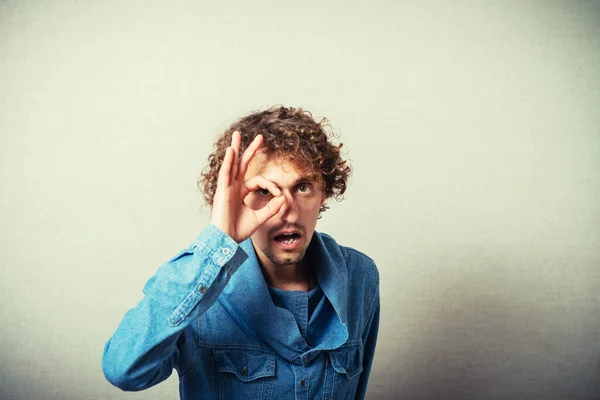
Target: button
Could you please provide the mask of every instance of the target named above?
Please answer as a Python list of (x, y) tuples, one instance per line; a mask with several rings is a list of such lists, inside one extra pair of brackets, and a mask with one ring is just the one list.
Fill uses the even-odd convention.
[(241, 370), (241, 375), (245, 377), (248, 376), (248, 372), (247, 368), (244, 367), (242, 371)]
[(300, 386), (303, 387), (305, 386), (305, 381), (303, 378), (300, 383)]
[(199, 288), (199, 292), (202, 294), (205, 294), (207, 289), (205, 285), (201, 285)]
[(223, 247), (222, 252), (224, 255), (229, 255), (231, 251), (229, 248), (224, 248)]

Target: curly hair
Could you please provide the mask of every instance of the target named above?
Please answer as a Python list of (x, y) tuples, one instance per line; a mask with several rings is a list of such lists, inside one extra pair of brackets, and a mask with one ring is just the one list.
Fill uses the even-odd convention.
[[(279, 106), (247, 115), (231, 125), (218, 139), (214, 146), (215, 150), (208, 158), (208, 162), (197, 182), (207, 204), (212, 206), (217, 184), (218, 174), (224, 158), (227, 147), (230, 146), (233, 132), (237, 131), (241, 134), (240, 156), (259, 133), (263, 136), (263, 144), (260, 150), (268, 156), (287, 160), (291, 162), (309, 178), (320, 184), (326, 198), (334, 197), (338, 201), (342, 200), (351, 171), (348, 161), (342, 159), (340, 152), (343, 144), (334, 145), (331, 140), (333, 134), (326, 118), (322, 118), (317, 122), (309, 111), (297, 108)], [(319, 211), (323, 212), (330, 207), (324, 204)]]

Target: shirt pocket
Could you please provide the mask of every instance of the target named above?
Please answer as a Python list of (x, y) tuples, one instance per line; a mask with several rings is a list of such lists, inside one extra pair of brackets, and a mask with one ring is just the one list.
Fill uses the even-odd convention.
[(363, 346), (361, 345), (346, 346), (329, 352), (330, 365), (328, 369), (332, 369), (334, 371), (328, 371), (328, 375), (333, 375), (330, 388), (325, 388), (325, 391), (329, 392), (330, 396), (324, 398), (337, 399), (353, 399), (363, 368)]
[(237, 349), (213, 349), (214, 355), (216, 388), (219, 399), (250, 399), (255, 400), (268, 399), (272, 399), (275, 374), (275, 359), (274, 355), (257, 350)]

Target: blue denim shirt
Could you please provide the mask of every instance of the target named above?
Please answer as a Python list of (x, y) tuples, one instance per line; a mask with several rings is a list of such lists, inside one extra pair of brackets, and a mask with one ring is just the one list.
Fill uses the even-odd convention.
[(122, 390), (135, 391), (146, 389), (168, 378), (174, 368), (179, 373), (181, 399), (343, 399), (364, 398), (375, 349), (379, 320), (379, 276), (374, 262), (367, 256), (353, 249), (339, 245), (328, 235), (315, 232), (307, 251), (308, 261), (316, 263), (317, 280), (327, 300), (328, 311), (316, 316), (319, 334), (308, 344), (300, 333), (293, 315), (283, 308), (275, 306), (264, 279), (250, 239), (238, 244), (211, 223), (189, 247), (161, 266), (144, 287), (144, 297), (134, 309), (128, 311), (114, 334), (105, 345), (102, 366), (107, 379)]

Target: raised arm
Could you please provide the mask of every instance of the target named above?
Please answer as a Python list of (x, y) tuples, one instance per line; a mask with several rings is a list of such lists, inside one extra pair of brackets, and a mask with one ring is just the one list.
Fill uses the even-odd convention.
[[(115, 332), (105, 345), (102, 361), (102, 367), (106, 378), (114, 385), (124, 390), (133, 391), (146, 389), (168, 378), (180, 359), (178, 342), (191, 322), (212, 306), (237, 268), (248, 258), (239, 245), (263, 224), (279, 212), (284, 200), (277, 186), (260, 176), (253, 177), (244, 182), (244, 176), (250, 161), (262, 144), (262, 136), (258, 135), (241, 157), (239, 157), (240, 135), (234, 132), (231, 145), (227, 150), (220, 169), (212, 210), (211, 222), (191, 245), (160, 267), (156, 273), (146, 284), (143, 290), (144, 297), (135, 308), (128, 311)], [(259, 188), (269, 190), (274, 196), (263, 209), (255, 210), (243, 203), (246, 196)]]

